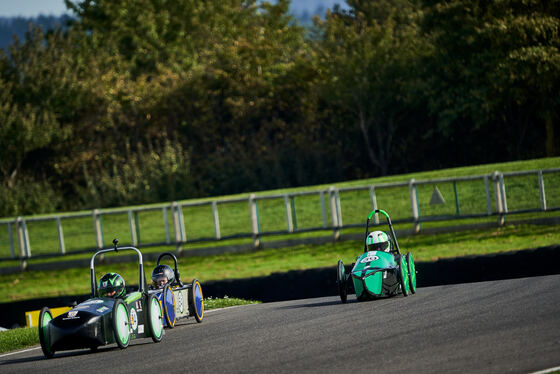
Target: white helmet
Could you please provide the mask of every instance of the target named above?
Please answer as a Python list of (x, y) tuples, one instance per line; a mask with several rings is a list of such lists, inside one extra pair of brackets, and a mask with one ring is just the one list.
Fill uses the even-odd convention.
[(383, 251), (388, 252), (391, 250), (391, 246), (390, 241), (388, 236), (385, 232), (381, 231), (374, 231), (368, 234), (366, 241), (368, 251)]

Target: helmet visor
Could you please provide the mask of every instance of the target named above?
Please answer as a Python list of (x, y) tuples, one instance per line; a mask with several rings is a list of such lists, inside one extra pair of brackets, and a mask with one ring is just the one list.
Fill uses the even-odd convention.
[(389, 242), (387, 241), (385, 242), (369, 244), (368, 246), (368, 250), (373, 251), (386, 251), (389, 247)]
[(110, 286), (104, 287), (99, 289), (99, 296), (102, 297), (115, 297), (119, 296), (122, 292), (125, 286), (121, 285), (117, 285), (119, 286)]

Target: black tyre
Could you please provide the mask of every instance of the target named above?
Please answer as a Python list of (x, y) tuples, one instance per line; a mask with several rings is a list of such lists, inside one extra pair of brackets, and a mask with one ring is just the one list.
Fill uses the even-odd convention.
[(189, 310), (189, 314), (194, 316), (196, 321), (199, 323), (202, 322), (204, 315), (204, 305), (202, 289), (201, 285), (197, 279), (192, 280), (192, 287), (189, 294), (188, 306)]
[(398, 258), (399, 265), (398, 270), (398, 278), (403, 296), (408, 296), (409, 292), (409, 287), (408, 268), (407, 264), (406, 257), (401, 255)]
[(413, 295), (416, 291), (416, 272), (412, 254), (409, 251), (406, 256), (406, 258), (408, 269), (409, 285), (410, 291)]
[(51, 347), (50, 340), (50, 335), (49, 331), (50, 327), (50, 322), (53, 318), (51, 313), (48, 307), (43, 307), (40, 312), (38, 323), (39, 337), (40, 342), (43, 353), (46, 358), (53, 358), (54, 352)]
[(176, 317), (175, 298), (174, 294), (171, 288), (166, 284), (164, 287), (163, 292), (162, 303), (163, 315), (165, 319), (167, 327), (173, 328), (176, 322)]
[(155, 294), (150, 294), (148, 298), (147, 305), (147, 322), (151, 337), (153, 341), (157, 343), (161, 341), (163, 336), (163, 314), (161, 306)]
[(345, 268), (343, 262), (339, 259), (337, 266), (337, 282), (340, 298), (342, 303), (346, 303), (347, 301), (347, 280), (345, 272)]
[(124, 349), (129, 345), (130, 338), (129, 314), (125, 304), (121, 299), (117, 299), (113, 307), (112, 314), (112, 323), (114, 338), (119, 348)]

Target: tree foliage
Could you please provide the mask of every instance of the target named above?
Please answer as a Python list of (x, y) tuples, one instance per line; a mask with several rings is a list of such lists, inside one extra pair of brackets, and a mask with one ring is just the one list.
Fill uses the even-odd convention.
[(45, 31), (33, 26), (22, 41), (16, 38), (7, 54), (0, 54), (0, 209), (2, 216), (153, 202), (322, 183), (409, 171), (559, 154), (558, 95), (560, 78), (559, 1), (515, 0), (469, 1), (447, 0), (347, 0), (348, 8), (335, 8), (309, 27), (303, 27), (289, 14), (289, 0), (270, 3), (254, 0), (199, 1), (193, 0), (64, 0), (75, 16), (64, 26)]

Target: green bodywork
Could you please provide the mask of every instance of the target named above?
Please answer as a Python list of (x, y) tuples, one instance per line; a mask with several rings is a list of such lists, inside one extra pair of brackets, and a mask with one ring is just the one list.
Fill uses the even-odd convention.
[[(386, 252), (376, 251), (371, 251), (362, 254), (356, 261), (355, 265), (351, 272), (353, 282), (356, 294), (359, 299), (385, 296), (394, 292), (394, 275), (397, 265), (392, 254)], [(391, 283), (383, 285), (388, 282)]]

